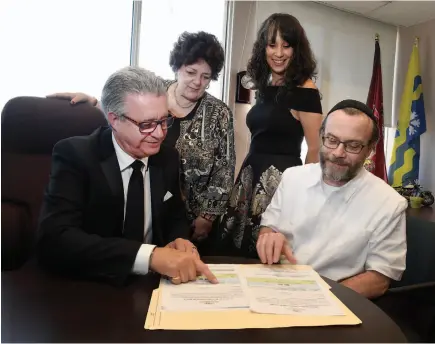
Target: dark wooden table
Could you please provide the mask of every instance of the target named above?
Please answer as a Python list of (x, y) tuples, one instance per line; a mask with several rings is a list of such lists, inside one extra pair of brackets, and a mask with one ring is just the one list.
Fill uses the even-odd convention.
[[(18, 271), (2, 272), (1, 284), (2, 306), (1, 314), (2, 320), (2, 342), (377, 342), (406, 342), (406, 339), (397, 325), (373, 303), (349, 289), (325, 278), (331, 286), (334, 294), (362, 320), (362, 324), (357, 326), (304, 327), (298, 328), (224, 330), (178, 331), (148, 331), (143, 328), (152, 291), (158, 284), (158, 276), (142, 276), (126, 287), (119, 288), (97, 283), (71, 280), (50, 275), (39, 270), (32, 263)], [(208, 263), (252, 263), (252, 260), (221, 257), (204, 258)]]

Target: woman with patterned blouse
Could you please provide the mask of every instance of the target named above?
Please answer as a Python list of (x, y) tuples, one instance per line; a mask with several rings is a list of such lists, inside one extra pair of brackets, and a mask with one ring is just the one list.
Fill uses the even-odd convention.
[[(211, 80), (217, 80), (224, 64), (224, 52), (222, 46), (214, 35), (205, 32), (189, 33), (185, 32), (179, 38), (170, 54), (170, 65), (176, 76), (176, 80), (166, 81), (169, 107), (171, 115), (174, 116), (174, 123), (169, 129), (164, 143), (176, 147), (180, 154), (181, 161), (180, 168), (180, 178), (189, 220), (192, 224), (192, 239), (199, 242), (205, 239), (211, 230), (214, 219), (223, 214), (234, 182), (235, 158), (233, 116), (231, 111), (225, 103), (206, 92)], [(98, 102), (95, 98), (81, 93), (57, 93), (48, 97), (53, 97), (70, 99), (72, 104), (83, 102), (88, 102), (96, 106)]]

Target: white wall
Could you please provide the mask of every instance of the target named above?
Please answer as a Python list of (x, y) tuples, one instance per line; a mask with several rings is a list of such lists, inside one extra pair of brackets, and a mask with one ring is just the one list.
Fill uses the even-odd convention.
[(397, 68), (394, 111), (394, 123), (396, 123), (398, 118), (401, 99), (409, 61), (413, 46), (415, 36), (419, 37), (420, 72), (422, 77), (423, 94), (425, 105), (425, 111), (427, 127), (427, 131), (422, 135), (421, 140), (420, 173), (419, 179), (423, 187), (435, 193), (435, 87), (435, 68), (434, 64), (435, 56), (435, 19), (424, 23), (406, 28), (400, 28), (399, 33), (397, 61)]
[(249, 148), (250, 139), (250, 135), (246, 125), (246, 114), (252, 106), (248, 104), (235, 104), (236, 84), (237, 73), (246, 69), (247, 63), (251, 53), (252, 48), (256, 35), (256, 1), (235, 1), (234, 6), (233, 39), (231, 49), (231, 71), (229, 87), (229, 105), (234, 115), (236, 158), (236, 174), (237, 174)]
[[(348, 98), (352, 98), (365, 102), (367, 98), (372, 72), (374, 52), (374, 39), (377, 32), (380, 36), (381, 58), (383, 77), (384, 105), (384, 120), (387, 125), (391, 125), (393, 78), (397, 32), (394, 26), (385, 24), (324, 6), (316, 3), (299, 1), (237, 1), (235, 6), (234, 35), (232, 48), (234, 55), (240, 57), (246, 26), (251, 32), (248, 37), (242, 58), (245, 70), (249, 58), (256, 33), (262, 22), (272, 13), (281, 12), (290, 13), (299, 19), (306, 32), (318, 63), (318, 79), (316, 83), (322, 95), (322, 103), (324, 114), (339, 101)], [(236, 144), (238, 167), (245, 156), (249, 142), (249, 133), (244, 122), (249, 106), (241, 104), (234, 104), (236, 70), (240, 69), (238, 58), (232, 60), (233, 73), (231, 78), (230, 103), (235, 115), (236, 123)], [(248, 23), (247, 17), (251, 3), (255, 3), (255, 24), (252, 20)]]

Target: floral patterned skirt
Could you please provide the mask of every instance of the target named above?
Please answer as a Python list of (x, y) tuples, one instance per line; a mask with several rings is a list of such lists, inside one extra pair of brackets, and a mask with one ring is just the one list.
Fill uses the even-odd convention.
[(238, 175), (229, 200), (225, 215), (219, 218), (219, 223), (215, 225), (217, 234), (214, 239), (218, 241), (216, 244), (218, 248), (216, 254), (220, 254), (258, 258), (256, 250), (256, 243), (260, 226), (261, 216), (269, 204), (277, 188), (285, 169), (302, 164), (300, 157), (285, 155), (253, 154), (249, 154), (243, 164)]

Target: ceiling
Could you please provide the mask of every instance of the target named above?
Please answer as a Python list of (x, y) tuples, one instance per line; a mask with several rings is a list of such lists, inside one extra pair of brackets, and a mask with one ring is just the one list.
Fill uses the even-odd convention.
[(435, 1), (314, 1), (317, 3), (352, 13), (357, 14), (389, 24), (406, 27), (416, 25), (435, 18)]

